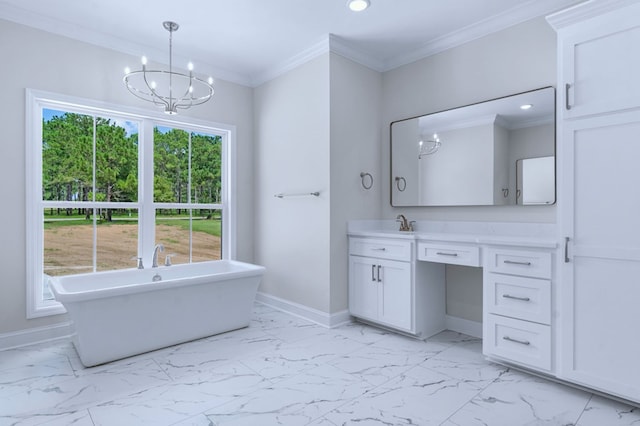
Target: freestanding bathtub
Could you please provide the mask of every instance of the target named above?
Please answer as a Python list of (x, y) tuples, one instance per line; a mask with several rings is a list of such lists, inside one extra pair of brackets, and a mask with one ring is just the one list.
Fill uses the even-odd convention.
[(83, 364), (88, 367), (184, 342), (249, 326), (254, 299), (265, 267), (234, 261), (222, 260), (147, 269), (130, 269), (50, 278), (50, 285), (57, 300), (63, 304), (75, 326), (74, 344)]

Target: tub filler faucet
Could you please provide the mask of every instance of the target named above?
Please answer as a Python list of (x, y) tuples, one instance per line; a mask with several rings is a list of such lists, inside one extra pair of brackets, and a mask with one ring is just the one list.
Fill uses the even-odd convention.
[(164, 246), (161, 244), (157, 244), (154, 248), (152, 262), (152, 268), (157, 268), (158, 266), (158, 251), (163, 252), (164, 250)]

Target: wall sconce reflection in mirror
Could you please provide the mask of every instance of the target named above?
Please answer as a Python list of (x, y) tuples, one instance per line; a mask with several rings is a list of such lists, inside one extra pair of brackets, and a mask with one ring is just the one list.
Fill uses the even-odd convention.
[(406, 184), (406, 179), (403, 177), (395, 177), (395, 181), (397, 189), (401, 192), (405, 191), (407, 183)]
[(420, 159), (424, 156), (433, 154), (438, 151), (441, 145), (441, 141), (436, 133), (434, 133), (432, 138), (430, 139), (426, 137), (420, 139), (418, 144), (419, 150), (418, 159)]

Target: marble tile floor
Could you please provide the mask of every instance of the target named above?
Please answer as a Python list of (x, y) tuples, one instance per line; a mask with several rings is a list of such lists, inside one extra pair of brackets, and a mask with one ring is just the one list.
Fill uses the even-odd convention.
[(257, 303), (250, 327), (91, 368), (83, 368), (71, 343), (62, 341), (0, 352), (0, 425), (73, 425), (80, 426), (177, 425), (181, 426), (230, 425), (270, 426), (413, 425), (469, 426), (474, 425), (550, 425), (619, 426), (640, 425), (640, 409), (488, 362), (481, 356), (481, 340), (448, 331), (441, 333), (423, 342), (356, 323), (329, 330)]

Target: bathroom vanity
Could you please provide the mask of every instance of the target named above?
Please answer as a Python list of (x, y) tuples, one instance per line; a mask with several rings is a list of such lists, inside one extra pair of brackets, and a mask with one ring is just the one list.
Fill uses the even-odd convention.
[(416, 224), (414, 232), (398, 232), (396, 221), (351, 221), (349, 225), (349, 310), (354, 317), (421, 338), (426, 338), (445, 329), (445, 280), (444, 267), (448, 264), (483, 268), (483, 353), (494, 360), (522, 366), (548, 374), (554, 371), (553, 354), (555, 327), (552, 292), (556, 291), (553, 281), (555, 255), (557, 248), (554, 224), (523, 224), (488, 222), (447, 222), (421, 221)]

